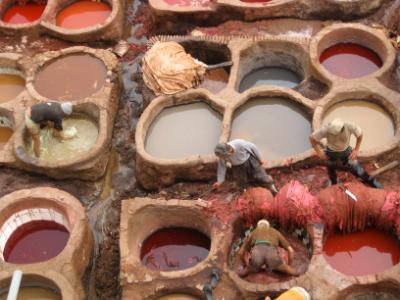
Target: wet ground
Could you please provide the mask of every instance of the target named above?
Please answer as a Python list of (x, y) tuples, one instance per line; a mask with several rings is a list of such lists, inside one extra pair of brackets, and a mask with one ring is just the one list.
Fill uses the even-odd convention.
[[(64, 190), (79, 198), (86, 208), (95, 237), (95, 251), (92, 264), (88, 269), (84, 279), (89, 299), (119, 299), (121, 292), (119, 286), (119, 227), (121, 200), (127, 198), (138, 196), (190, 199), (209, 199), (215, 197), (215, 193), (211, 188), (211, 182), (182, 182), (158, 191), (148, 192), (137, 186), (135, 178), (135, 128), (140, 114), (154, 95), (145, 88), (141, 79), (139, 63), (146, 46), (147, 37), (153, 34), (171, 33), (170, 26), (155, 28), (152, 16), (146, 2), (137, 2), (129, 4), (126, 17), (126, 38), (130, 44), (130, 50), (123, 60), (123, 79), (125, 86), (125, 91), (121, 99), (114, 129), (112, 146), (114, 150), (105, 176), (97, 182), (89, 182), (77, 180), (68, 180), (58, 181), (42, 176), (21, 171), (3, 168), (0, 171), (0, 197), (17, 189), (45, 186), (57, 187)], [(276, 19), (251, 23), (231, 21), (211, 27), (200, 27), (189, 23), (175, 24), (173, 34), (185, 34), (195, 30), (196, 34), (226, 35), (251, 34), (261, 35), (269, 33), (274, 35), (283, 34), (310, 36), (331, 23), (331, 21), (306, 21), (290, 19)], [(284, 168), (271, 170), (270, 174), (274, 177), (278, 189), (291, 179), (296, 179), (309, 186), (311, 192), (315, 193), (326, 186), (328, 179), (325, 168), (312, 160)], [(0, 52), (16, 52), (31, 55), (41, 52), (72, 46), (73, 44), (46, 37), (4, 37), (0, 37)], [(400, 0), (386, 1), (384, 6), (372, 15), (358, 22), (378, 25), (394, 31), (399, 29)], [(383, 174), (377, 178), (388, 188), (400, 190), (400, 169), (396, 168)], [(400, 157), (400, 148), (382, 157), (365, 165), (369, 171)], [(225, 199), (237, 197), (239, 193), (233, 186), (227, 185), (217, 195), (223, 194)], [(110, 48), (112, 44), (95, 42), (87, 45), (96, 48)], [(352, 175), (340, 173), (342, 181), (356, 181)], [(400, 84), (393, 76), (391, 86), (395, 87)]]

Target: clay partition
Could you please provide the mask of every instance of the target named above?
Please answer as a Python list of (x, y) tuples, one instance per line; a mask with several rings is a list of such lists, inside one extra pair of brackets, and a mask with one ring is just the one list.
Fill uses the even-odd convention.
[[(363, 276), (350, 276), (342, 274), (331, 267), (325, 260), (322, 253), (324, 236), (324, 224), (311, 224), (304, 228), (308, 236), (308, 242), (306, 246), (309, 252), (310, 260), (307, 269), (298, 277), (288, 276), (282, 276), (280, 280), (263, 283), (257, 283), (246, 278), (240, 278), (231, 265), (231, 252), (235, 242), (239, 236), (244, 236), (243, 220), (238, 216), (231, 218), (228, 224), (221, 224), (217, 217), (205, 214), (203, 209), (209, 205), (201, 199), (195, 200), (187, 200), (139, 198), (123, 200), (120, 229), (120, 249), (121, 253), (120, 274), (120, 279), (122, 290), (122, 299), (139, 299), (154, 300), (171, 293), (185, 293), (205, 299), (202, 291), (204, 284), (209, 283), (212, 269), (217, 267), (221, 272), (221, 280), (213, 291), (213, 299), (237, 299), (256, 300), (266, 296), (275, 297), (294, 286), (301, 286), (310, 291), (313, 299), (337, 300), (342, 299), (351, 300), (358, 293), (379, 292), (390, 295), (397, 295), (400, 288), (399, 276), (400, 272), (400, 263), (378, 274)], [(148, 269), (140, 262), (140, 250), (144, 240), (153, 232), (158, 229), (173, 226), (178, 226), (198, 229), (208, 234), (211, 239), (211, 249), (208, 257), (194, 267), (180, 271), (162, 272), (156, 272)]]
[[(180, 179), (199, 180), (210, 180), (215, 177), (217, 160), (213, 153), (206, 155), (196, 155), (179, 159), (164, 159), (152, 156), (146, 152), (145, 146), (148, 129), (154, 119), (164, 108), (200, 100), (208, 104), (223, 116), (220, 138), (220, 143), (230, 140), (234, 114), (241, 106), (258, 97), (274, 97), (283, 98), (300, 109), (310, 120), (313, 130), (320, 128), (324, 114), (333, 104), (347, 100), (363, 100), (376, 103), (384, 109), (392, 118), (394, 126), (394, 137), (387, 143), (360, 153), (360, 160), (369, 160), (393, 149), (400, 144), (400, 112), (398, 108), (400, 95), (386, 86), (387, 75), (394, 71), (395, 59), (395, 51), (390, 42), (381, 32), (367, 26), (355, 24), (338, 24), (327, 27), (312, 38), (303, 38), (286, 36), (274, 37), (242, 37), (244, 38), (163, 36), (152, 39), (151, 43), (158, 41), (175, 41), (181, 43), (184, 47), (190, 43), (199, 45), (203, 40), (203, 48), (215, 48), (215, 44), (219, 44), (221, 49), (227, 46), (231, 54), (225, 56), (232, 59), (233, 65), (230, 69), (229, 80), (225, 88), (215, 94), (203, 88), (195, 88), (172, 95), (162, 95), (154, 99), (144, 111), (138, 123), (136, 132), (137, 158), (137, 175), (139, 181), (147, 190), (170, 184)], [(353, 42), (372, 49), (378, 54), (384, 64), (379, 70), (367, 76), (349, 80), (328, 73), (318, 60), (323, 50), (335, 43), (348, 42), (350, 36)], [(303, 79), (299, 86), (293, 89), (271, 85), (257, 86), (240, 93), (238, 91), (239, 85), (243, 77), (254, 68), (265, 67), (284, 67), (300, 75)], [(314, 152), (310, 149), (281, 159), (271, 160), (265, 157), (268, 162), (267, 168), (283, 167), (288, 164), (302, 161), (312, 156)], [(328, 87), (320, 96), (307, 98), (310, 93), (300, 87), (312, 81), (317, 82)]]
[(194, 1), (187, 0), (182, 2), (161, 0), (150, 0), (149, 3), (161, 23), (161, 21), (167, 18), (178, 18), (186, 15), (197, 20), (201, 20), (205, 18), (211, 19), (242, 19), (248, 21), (263, 19), (274, 17), (293, 17), (305, 19), (318, 18), (349, 20), (367, 15), (377, 9), (382, 5), (383, 1), (379, 0), (325, 0), (321, 1), (315, 0), (308, 0), (302, 1), (292, 0), (254, 1), (226, 0), (208, 1), (210, 0)]
[(6, 0), (0, 2), (0, 34), (11, 35), (33, 35), (46, 34), (66, 40), (79, 43), (84, 42), (101, 40), (102, 41), (114, 41), (118, 40), (122, 37), (124, 20), (125, 6), (125, 0), (105, 0), (102, 2), (109, 4), (112, 9), (111, 13), (106, 20), (102, 23), (85, 28), (79, 29), (68, 29), (60, 27), (56, 25), (56, 17), (59, 12), (67, 6), (77, 1), (75, 0), (48, 0), (47, 5), (41, 17), (36, 21), (30, 23), (18, 24), (10, 24), (2, 21), (2, 17), (9, 7), (17, 1), (15, 0)]
[(78, 199), (63, 191), (54, 188), (42, 187), (17, 191), (0, 198), (0, 238), (2, 245), (11, 231), (25, 222), (29, 222), (33, 220), (48, 220), (65, 225), (70, 234), (68, 241), (63, 250), (56, 256), (46, 261), (28, 264), (19, 264), (9, 263), (0, 258), (0, 265), (1, 273), (0, 278), (0, 293), (5, 292), (9, 286), (13, 271), (19, 268), (23, 273), (22, 286), (31, 287), (46, 287), (60, 293), (63, 299), (86, 299), (82, 279), (84, 273), (91, 260), (93, 245), (93, 237), (84, 208)]
[[(39, 173), (56, 178), (77, 178), (89, 180), (95, 180), (103, 175), (107, 164), (115, 116), (118, 105), (121, 87), (119, 62), (115, 55), (105, 50), (99, 50), (78, 46), (36, 55), (32, 58), (6, 53), (0, 54), (0, 67), (16, 68), (24, 74), (26, 81), (26, 89), (13, 100), (0, 104), (0, 118), (9, 124), (15, 132), (0, 152), (0, 165)], [(81, 99), (71, 100), (74, 105), (74, 110), (72, 116), (81, 116), (95, 123), (98, 129), (98, 135), (94, 145), (86, 152), (68, 160), (46, 161), (28, 153), (26, 146), (26, 141), (28, 136), (24, 120), (24, 113), (26, 108), (39, 102), (58, 101), (41, 96), (36, 90), (34, 84), (37, 72), (52, 62), (74, 54), (80, 55), (84, 54), (97, 59), (104, 65), (104, 84), (93, 94)]]

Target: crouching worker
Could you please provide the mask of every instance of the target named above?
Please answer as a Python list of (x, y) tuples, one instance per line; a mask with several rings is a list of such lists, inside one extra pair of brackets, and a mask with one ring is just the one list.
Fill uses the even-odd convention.
[(63, 130), (62, 122), (63, 118), (72, 114), (73, 108), (72, 103), (70, 102), (59, 103), (55, 102), (48, 102), (46, 103), (42, 103), (36, 104), (31, 107), (26, 109), (25, 116), (25, 124), (28, 130), (32, 137), (34, 150), (36, 157), (40, 157), (40, 130), (43, 128), (48, 127), (53, 129), (52, 133), (56, 137), (62, 139), (66, 139), (74, 137), (76, 134), (76, 129), (67, 133)]
[(221, 143), (216, 146), (214, 152), (219, 159), (217, 177), (217, 181), (214, 185), (214, 188), (219, 187), (225, 180), (227, 164), (231, 166), (233, 175), (236, 181), (237, 181), (241, 184), (250, 183), (254, 183), (259, 184), (271, 190), (274, 195), (278, 192), (273, 182), (272, 177), (268, 175), (262, 166), (264, 162), (260, 153), (256, 146), (252, 143), (241, 139), (236, 139), (226, 143)]
[[(354, 175), (358, 177), (371, 186), (377, 188), (383, 188), (382, 184), (368, 174), (357, 160), (356, 161), (363, 137), (361, 128), (352, 122), (345, 121), (339, 118), (337, 118), (313, 133), (310, 137), (310, 141), (318, 156), (324, 160), (328, 160), (328, 174), (332, 185), (333, 184), (337, 184), (337, 178), (336, 169), (340, 162), (342, 167), (349, 171)], [(351, 136), (352, 134), (357, 138), (356, 145), (354, 149), (349, 145)], [(321, 143), (322, 139), (326, 139), (326, 147)]]
[[(258, 222), (256, 227), (246, 238), (238, 253), (238, 255), (242, 262), (245, 268), (239, 275), (242, 277), (246, 276), (250, 273), (259, 273), (264, 265), (268, 271), (280, 271), (280, 272), (296, 276), (300, 274), (291, 266), (293, 261), (294, 251), (284, 236), (277, 230), (271, 227), (267, 220), (263, 219)], [(278, 253), (278, 248), (280, 246), (288, 251), (289, 264), (285, 263)], [(249, 264), (246, 263), (245, 254), (250, 252), (250, 259)]]

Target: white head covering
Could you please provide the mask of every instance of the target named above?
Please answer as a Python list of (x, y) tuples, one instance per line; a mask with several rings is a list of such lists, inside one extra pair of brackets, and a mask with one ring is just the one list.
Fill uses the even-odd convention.
[(339, 118), (336, 118), (330, 122), (328, 126), (328, 133), (335, 135), (339, 133), (342, 129), (344, 125), (344, 121), (343, 120)]
[(257, 226), (264, 226), (269, 227), (270, 225), (270, 224), (267, 220), (263, 219), (262, 218), (259, 222), (258, 220)]
[(70, 115), (72, 113), (73, 107), (72, 103), (70, 102), (65, 102), (61, 104), (61, 108), (66, 115)]

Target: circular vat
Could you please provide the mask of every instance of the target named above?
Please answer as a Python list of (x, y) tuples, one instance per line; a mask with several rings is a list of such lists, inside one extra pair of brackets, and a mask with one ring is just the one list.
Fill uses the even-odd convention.
[(399, 299), (398, 295), (400, 295), (400, 284), (390, 281), (382, 281), (372, 284), (363, 285), (359, 284), (353, 285), (341, 291), (335, 300), (395, 300)]
[(155, 157), (167, 159), (180, 159), (194, 155), (203, 155), (212, 154), (215, 146), (218, 142), (220, 134), (222, 119), (221, 114), (212, 108), (202, 100), (196, 102), (183, 104), (164, 108), (153, 120), (146, 133), (145, 145), (145, 149), (147, 153)]
[(367, 228), (365, 231), (346, 234), (336, 231), (329, 232), (325, 237), (323, 248), (323, 256), (330, 266), (340, 272), (347, 275), (358, 276), (373, 274), (379, 273), (392, 267), (398, 263), (400, 259), (400, 244), (395, 235), (373, 228)]
[(40, 19), (45, 9), (47, 4), (47, 0), (34, 0), (22, 1), (17, 0), (13, 1), (9, 1), (8, 5), (6, 5), (4, 11), (2, 12), (1, 19), (4, 23), (13, 24), (13, 25), (31, 23), (36, 21)]
[(0, 67), (0, 104), (5, 103), (14, 99), (23, 91), (25, 90), (25, 80), (22, 72), (16, 69), (10, 68), (4, 68)]
[[(312, 241), (307, 229), (303, 228), (295, 228), (291, 230), (287, 230), (281, 229), (278, 222), (274, 220), (269, 220), (273, 228), (278, 230), (286, 239), (295, 251), (293, 261), (291, 265), (295, 270), (301, 274), (307, 271), (313, 252)], [(228, 259), (228, 266), (238, 274), (243, 273), (243, 264), (239, 256), (239, 251), (245, 240), (251, 233), (255, 227), (248, 228), (244, 219), (238, 219), (233, 226), (233, 241)], [(267, 269), (268, 267), (264, 264), (259, 272), (251, 272), (246, 276), (241, 278), (251, 283), (262, 284), (268, 284), (287, 281), (294, 277), (277, 271), (272, 271)], [(278, 254), (284, 262), (288, 263), (288, 252), (282, 247), (278, 247)], [(250, 263), (251, 256), (249, 252), (246, 252), (245, 257), (246, 264)], [(274, 294), (273, 296), (279, 296)]]
[(233, 117), (230, 139), (244, 139), (253, 142), (260, 150), (266, 160), (276, 160), (285, 158), (302, 153), (311, 148), (309, 137), (311, 133), (311, 123), (308, 115), (304, 109), (298, 104), (292, 100), (282, 97), (272, 97), (266, 96), (252, 98), (236, 110)]
[[(61, 290), (58, 288), (56, 284), (46, 278), (35, 275), (29, 275), (23, 274), (22, 281), (20, 288), (18, 292), (18, 300), (62, 300)], [(11, 282), (11, 279), (9, 279), (4, 281), (4, 288), (0, 289), (0, 300), (7, 300), (8, 288)]]
[(104, 23), (112, 13), (112, 7), (108, 1), (99, 1), (81, 0), (72, 3), (62, 8), (59, 12), (56, 17), (56, 25), (63, 28), (68, 29), (81, 29), (93, 26)]
[(56, 58), (47, 63), (37, 71), (34, 80), (34, 87), (39, 94), (51, 100), (67, 101), (80, 100), (92, 95), (102, 89), (106, 81), (107, 69), (103, 61), (89, 54), (77, 53), (75, 54), (70, 54)]
[(294, 88), (304, 79), (305, 75), (306, 56), (303, 49), (296, 45), (290, 43), (282, 44), (271, 44), (264, 42), (260, 42), (255, 45), (241, 51), (240, 58), (240, 64), (238, 72), (238, 85), (237, 89), (241, 93), (253, 87), (267, 85), (281, 86), (287, 88)]
[(5, 114), (0, 113), (0, 150), (2, 150), (6, 144), (7, 144), (14, 132), (13, 127), (13, 123), (9, 117)]
[(382, 62), (378, 54), (376, 54), (373, 50), (355, 43), (340, 43), (332, 46), (323, 51), (320, 57), (320, 62), (324, 68), (334, 75), (349, 79), (357, 78), (365, 76), (375, 72), (382, 66)]
[[(93, 116), (79, 112), (75, 112), (69, 117), (63, 119), (63, 132), (76, 131), (76, 133), (71, 138), (61, 139), (55, 135), (55, 130), (49, 127), (45, 127), (40, 130), (40, 160), (47, 163), (54, 163), (76, 159), (82, 155), (89, 152), (96, 143), (99, 133), (98, 123)], [(25, 150), (30, 157), (35, 157), (32, 137), (26, 129), (24, 132), (24, 142)]]
[[(373, 102), (364, 100), (347, 100), (333, 104), (327, 109), (323, 115), (322, 120), (323, 125), (327, 124), (335, 118), (340, 118), (347, 121), (351, 121), (361, 127), (363, 134), (363, 138), (361, 146), (361, 150), (370, 150), (386, 144), (390, 142), (396, 134), (394, 121), (390, 114), (381, 106)], [(351, 144), (354, 148), (357, 139), (353, 136), (351, 138)]]
[(5, 221), (0, 230), (0, 248), (2, 257), (6, 262), (18, 264), (26, 264), (46, 261), (58, 255), (63, 250), (67, 243), (69, 238), (69, 225), (67, 220), (63, 214), (53, 209), (47, 208), (32, 208), (18, 211)]
[(158, 298), (155, 299), (160, 300), (200, 300), (201, 298), (194, 296), (193, 296), (189, 294), (179, 293), (170, 293), (172, 294), (167, 294)]
[[(150, 235), (143, 243), (141, 250), (141, 259), (143, 264), (149, 269), (163, 271), (174, 271), (187, 269), (192, 267), (205, 259), (208, 255), (211, 242), (208, 236), (197, 230), (189, 228), (177, 227), (173, 227), (171, 228), (163, 228)], [(168, 300), (173, 298), (164, 298)]]
[[(231, 54), (229, 49), (226, 45), (203, 41), (188, 41), (184, 42), (179, 42), (191, 56), (208, 65), (212, 65), (224, 62), (231, 60)], [(229, 79), (230, 67), (223, 67), (210, 70), (208, 70), (202, 83), (197, 87), (207, 89), (213, 93), (217, 93), (226, 87)]]

